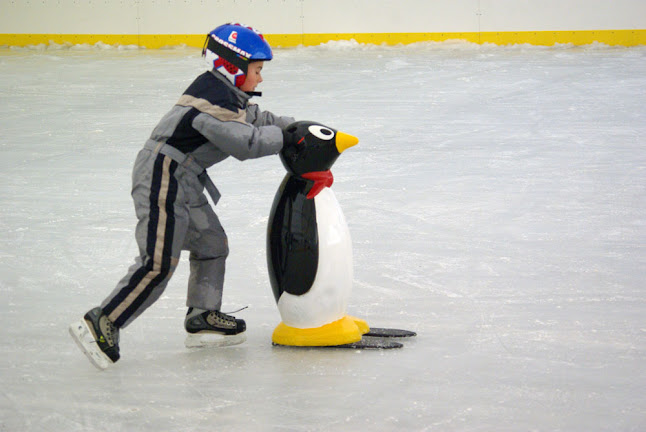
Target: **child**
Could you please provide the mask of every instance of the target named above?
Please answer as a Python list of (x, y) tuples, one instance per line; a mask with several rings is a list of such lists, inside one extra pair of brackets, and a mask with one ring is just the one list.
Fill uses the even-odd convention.
[(187, 346), (204, 345), (202, 335), (219, 335), (218, 345), (230, 345), (244, 342), (245, 321), (220, 312), (226, 259), (228, 254), (227, 236), (204, 194), (205, 187), (216, 203), (220, 195), (207, 175), (205, 169), (231, 156), (241, 160), (277, 154), (283, 146), (282, 129), (295, 120), (290, 117), (278, 117), (247, 102), (262, 81), (261, 71), (265, 62), (273, 58), (270, 47), (261, 34), (253, 29), (237, 24), (226, 24), (216, 28), (207, 37), (203, 53), (211, 69), (195, 79), (172, 109), (162, 118), (136, 159), (133, 171), (132, 195), (138, 220), (136, 233), (139, 255), (125, 276), (100, 306), (92, 309), (78, 323), (70, 325), (70, 334), (96, 367), (105, 368), (119, 359), (119, 329), (126, 327), (161, 296), (178, 263), (181, 249), (190, 251), (190, 270), (185, 328), (188, 333)]

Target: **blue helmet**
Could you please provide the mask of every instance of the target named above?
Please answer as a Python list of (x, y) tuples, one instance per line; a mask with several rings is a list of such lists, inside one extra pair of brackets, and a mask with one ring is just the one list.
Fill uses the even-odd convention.
[(237, 24), (225, 24), (218, 27), (207, 35), (202, 54), (210, 68), (213, 68), (229, 79), (236, 87), (240, 87), (245, 81), (249, 63), (253, 61), (270, 61), (273, 57), (272, 51), (262, 34), (253, 28)]

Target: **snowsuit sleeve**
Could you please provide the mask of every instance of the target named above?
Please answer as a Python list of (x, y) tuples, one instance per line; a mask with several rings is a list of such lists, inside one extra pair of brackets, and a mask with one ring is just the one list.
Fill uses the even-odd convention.
[(295, 121), (294, 118), (286, 116), (278, 116), (268, 111), (261, 111), (258, 105), (254, 104), (249, 104), (247, 108), (247, 114), (246, 121), (256, 126), (275, 125), (282, 129)]
[(195, 108), (200, 112), (192, 119), (192, 127), (220, 150), (242, 161), (248, 159), (261, 157), (278, 153), (282, 149), (283, 141), (282, 131), (280, 127), (272, 124), (256, 126), (246, 121), (246, 111), (239, 108), (237, 112), (211, 104), (203, 100), (187, 100), (191, 97), (184, 97), (186, 105)]

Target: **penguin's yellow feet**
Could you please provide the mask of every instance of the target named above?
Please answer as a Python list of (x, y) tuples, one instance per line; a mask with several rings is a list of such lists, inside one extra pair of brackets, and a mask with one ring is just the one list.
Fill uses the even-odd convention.
[(368, 333), (370, 330), (370, 328), (366, 321), (362, 319), (355, 317), (351, 316), (347, 316), (354, 321), (362, 335)]
[[(282, 322), (277, 326), (273, 333), (272, 338), (273, 343), (280, 345), (299, 346), (331, 346), (348, 344), (360, 341), (365, 329), (357, 323), (358, 318), (346, 316), (334, 322), (315, 328), (307, 328), (303, 329), (288, 326)], [(364, 320), (358, 320), (363, 322), (367, 328)]]

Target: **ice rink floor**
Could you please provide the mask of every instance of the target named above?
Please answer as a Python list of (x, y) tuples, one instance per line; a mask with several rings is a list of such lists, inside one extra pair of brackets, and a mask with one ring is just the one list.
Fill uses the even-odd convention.
[(204, 68), (197, 49), (139, 50), (101, 46), (56, 46), (0, 50), (0, 232), (0, 377), (0, 432), (8, 431), (582, 431), (644, 431), (646, 422), (646, 47), (619, 48), (596, 45), (580, 47), (480, 46), (457, 42), (384, 48), (340, 42), (318, 47), (275, 50), (275, 59), (266, 65), (259, 103), (262, 109), (324, 123), (359, 137), (361, 143), (343, 154), (333, 168), (335, 190), (353, 237), (355, 281), (349, 312), (376, 326), (410, 327), (420, 335), (395, 352), (272, 348), (270, 337), (280, 318), (269, 285), (265, 257), (265, 230), (273, 197), (285, 172), (277, 156), (241, 163), (231, 158), (209, 170), (224, 197), (216, 208), (230, 240), (224, 311), (250, 306), (238, 315), (248, 322), (248, 342), (222, 349), (186, 350), (183, 325), (188, 264), (185, 255), (162, 298), (121, 334), (121, 361), (103, 373), (93, 368), (68, 336), (67, 327), (104, 298), (124, 274), (136, 254), (134, 213), (130, 197), (130, 173), (135, 156), (160, 118)]

